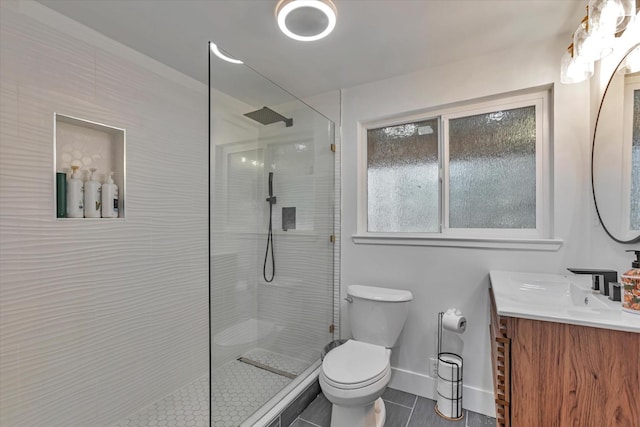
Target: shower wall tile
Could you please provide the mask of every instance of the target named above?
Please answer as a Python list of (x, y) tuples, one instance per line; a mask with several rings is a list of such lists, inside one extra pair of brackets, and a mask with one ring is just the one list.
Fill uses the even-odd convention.
[[(91, 37), (81, 40), (21, 13), (19, 2), (8, 0), (0, 3), (0, 314), (0, 425), (9, 427), (68, 426), (106, 426), (158, 400), (208, 372), (207, 174), (206, 87), (200, 93), (93, 45)], [(53, 196), (53, 115), (54, 111), (127, 129), (127, 216), (125, 221), (56, 220)]]
[[(302, 156), (296, 151), (283, 149), (273, 150), (269, 162), (275, 164), (277, 178), (274, 182), (279, 203), (283, 206), (296, 206), (297, 210), (299, 229), (288, 231), (282, 231), (279, 212), (274, 217), (274, 249), (277, 273), (275, 280), (269, 284), (261, 279), (261, 270), (258, 274), (258, 317), (281, 326), (280, 333), (267, 349), (311, 362), (318, 359), (323, 348), (332, 339), (329, 328), (333, 320), (335, 244), (330, 242), (330, 235), (334, 234), (334, 154), (329, 150), (331, 141), (327, 136), (326, 120), (318, 118), (319, 124), (312, 121), (309, 133), (313, 132), (313, 138), (302, 138), (293, 145), (302, 144), (314, 154)], [(264, 251), (267, 235), (263, 231), (257, 235), (259, 251)], [(261, 230), (266, 230), (268, 219), (266, 215)]]

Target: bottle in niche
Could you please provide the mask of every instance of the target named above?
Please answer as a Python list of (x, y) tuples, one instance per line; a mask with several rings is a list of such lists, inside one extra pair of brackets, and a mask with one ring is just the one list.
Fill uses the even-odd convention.
[(79, 167), (77, 166), (72, 166), (72, 174), (68, 182), (67, 189), (67, 217), (72, 218), (83, 218), (84, 214), (84, 182), (78, 171)]
[(100, 218), (101, 214), (101, 185), (96, 178), (96, 168), (91, 168), (91, 174), (88, 181), (85, 183), (84, 194), (84, 218)]
[(56, 196), (57, 218), (65, 218), (67, 215), (67, 172), (56, 172)]
[(102, 186), (102, 218), (118, 218), (119, 214), (118, 203), (118, 186), (114, 182), (112, 178), (114, 172), (110, 172), (109, 176), (105, 183)]

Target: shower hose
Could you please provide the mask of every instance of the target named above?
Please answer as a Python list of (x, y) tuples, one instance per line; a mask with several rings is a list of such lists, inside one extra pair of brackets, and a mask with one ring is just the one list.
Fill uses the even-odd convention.
[[(272, 217), (273, 196), (266, 200), (269, 202), (269, 216), (268, 235), (264, 261), (263, 266), (263, 277), (266, 282), (270, 283), (274, 280), (275, 272), (275, 261), (273, 247)], [(267, 274), (266, 270), (268, 257), (269, 253), (269, 248), (271, 251), (271, 265), (272, 263), (271, 279), (267, 278)]]

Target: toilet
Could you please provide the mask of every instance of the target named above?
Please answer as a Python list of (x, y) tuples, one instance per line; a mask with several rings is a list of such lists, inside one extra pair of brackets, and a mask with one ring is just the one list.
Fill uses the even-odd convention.
[(353, 338), (328, 352), (323, 361), (319, 379), (320, 386), (325, 396), (332, 404), (331, 427), (384, 427), (386, 413), (384, 403), (381, 397), (391, 378), (390, 358), (391, 350), (400, 334), (406, 320), (412, 295), (410, 291), (357, 285), (350, 285), (347, 290), (349, 304), (348, 308)]

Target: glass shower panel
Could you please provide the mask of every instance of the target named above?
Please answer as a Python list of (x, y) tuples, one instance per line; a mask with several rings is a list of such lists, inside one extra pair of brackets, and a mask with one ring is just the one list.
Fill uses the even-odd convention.
[[(333, 317), (334, 286), (333, 281), (334, 247), (329, 238), (334, 232), (334, 155), (330, 148), (334, 138), (334, 127), (331, 121), (246, 66), (228, 63), (211, 57), (211, 217), (211, 356), (212, 425), (220, 427), (238, 426), (267, 411), (271, 404), (319, 365), (319, 357), (324, 346), (333, 339), (330, 327)], [(272, 226), (272, 247), (267, 251), (270, 222)], [(269, 280), (273, 272), (273, 282), (263, 278), (263, 267)]]

